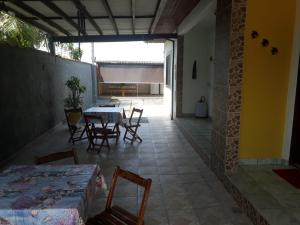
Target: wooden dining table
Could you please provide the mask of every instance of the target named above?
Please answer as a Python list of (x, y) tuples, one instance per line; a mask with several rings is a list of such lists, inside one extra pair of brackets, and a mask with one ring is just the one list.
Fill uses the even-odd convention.
[(69, 225), (82, 225), (87, 219), (89, 210), (91, 209), (92, 202), (95, 196), (96, 182), (100, 174), (98, 165), (40, 165), (36, 166), (30, 165), (21, 165), (19, 166), (13, 166), (0, 173), (0, 224), (11, 225), (33, 225), (37, 224), (54, 225), (60, 224)]

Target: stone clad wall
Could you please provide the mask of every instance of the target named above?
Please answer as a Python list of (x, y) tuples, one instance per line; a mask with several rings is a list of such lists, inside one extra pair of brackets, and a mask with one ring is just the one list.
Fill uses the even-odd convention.
[(212, 143), (213, 147), (212, 160), (212, 166), (216, 172), (221, 175), (226, 171), (233, 171), (238, 165), (239, 137), (241, 101), (241, 93), (243, 70), (244, 38), (244, 34), (246, 13), (246, 0), (219, 0), (217, 8), (216, 37), (216, 50), (215, 55), (216, 59), (215, 70), (214, 91), (213, 122)]
[(95, 86), (95, 67), (92, 65), (64, 59), (40, 51), (29, 49), (23, 49), (4, 45), (0, 45), (0, 122), (1, 126), (0, 135), (0, 145), (1, 149), (0, 154), (0, 162), (10, 157), (20, 148), (35, 138), (56, 125), (64, 119), (64, 105), (63, 100), (66, 95), (65, 81), (72, 75), (77, 76), (81, 79), (82, 84), (86, 86), (87, 90), (84, 95), (84, 107), (91, 106), (95, 100), (96, 93)]

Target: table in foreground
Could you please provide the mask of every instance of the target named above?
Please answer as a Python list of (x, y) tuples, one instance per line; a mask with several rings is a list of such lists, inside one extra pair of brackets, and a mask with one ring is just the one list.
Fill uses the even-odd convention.
[(99, 167), (96, 165), (48, 165), (30, 166), (13, 166), (6, 170), (0, 173), (0, 224), (10, 225), (33, 225), (38, 224), (55, 225), (59, 224), (70, 225), (82, 225), (87, 218), (88, 212), (95, 194), (96, 180), (99, 173)]

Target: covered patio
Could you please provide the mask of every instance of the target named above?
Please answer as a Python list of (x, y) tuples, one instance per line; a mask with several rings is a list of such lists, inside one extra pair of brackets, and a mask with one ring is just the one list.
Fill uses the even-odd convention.
[[(299, 190), (271, 172), (275, 168), (290, 169), (290, 158), (299, 61), (300, 38), (300, 2), (292, 0), (285, 4), (268, 0), (263, 1), (229, 0), (157, 0), (153, 1), (141, 0), (2, 0), (0, 4), (0, 10), (40, 29), (47, 34), (49, 53), (28, 49), (24, 49), (0, 43), (0, 109), (1, 138), (0, 169), (6, 169), (13, 165), (28, 165), (32, 170), (35, 157), (74, 148), (78, 155), (79, 167), (84, 168), (84, 164), (93, 164), (102, 169), (89, 174), (94, 180), (86, 183), (86, 189), (80, 187), (78, 193), (83, 190), (96, 195), (89, 210), (82, 210), (87, 218), (93, 216), (103, 210), (114, 169), (119, 166), (143, 177), (153, 179), (145, 216), (145, 224), (191, 225), (196, 224), (270, 225), (299, 224)], [(102, 95), (94, 59), (92, 64), (62, 58), (56, 55), (55, 43), (78, 43), (101, 42), (121, 42), (142, 41), (149, 43), (164, 43), (164, 63), (159, 65), (163, 78), (159, 82), (165, 96), (156, 98), (140, 96), (131, 98), (121, 91), (118, 100)], [(144, 141), (130, 144), (120, 139), (110, 140), (111, 149), (103, 148), (99, 153), (91, 151), (87, 152), (88, 140), (81, 140), (73, 144), (68, 142), (69, 136), (64, 112), (65, 82), (72, 76), (78, 77), (86, 89), (83, 95), (82, 110), (119, 101), (119, 115), (124, 107), (128, 117), (133, 107), (145, 109), (138, 133)], [(142, 200), (141, 188), (121, 182), (114, 197), (116, 203), (126, 209), (136, 212)], [(202, 99), (206, 99), (206, 118), (195, 118), (195, 106)], [(33, 204), (26, 198), (11, 205), (16, 209)], [(4, 171), (4, 176), (9, 175), (9, 179), (13, 179), (10, 173), (16, 171), (22, 175), (21, 167)], [(99, 184), (99, 178), (102, 187), (95, 192), (87, 184), (92, 183)], [(39, 203), (53, 206), (53, 201), (42, 196)], [(54, 176), (58, 176), (55, 171), (57, 165), (73, 164), (68, 160), (63, 160), (54, 165)], [(11, 197), (10, 189), (1, 190), (0, 184), (0, 199), (6, 194)], [(19, 192), (18, 181), (10, 180), (15, 192)], [(39, 214), (33, 210), (28, 213), (30, 220)], [(50, 185), (40, 189), (46, 193), (53, 191)], [(75, 194), (67, 189), (58, 197)], [(34, 184), (35, 179), (24, 179), (19, 179)], [(48, 174), (37, 173), (44, 180)], [(81, 219), (80, 212), (70, 212)], [(121, 126), (121, 138), (126, 129)], [(69, 182), (67, 187), (73, 187), (75, 183)], [(46, 223), (52, 220), (45, 216)], [(79, 203), (83, 207), (89, 204)]]
[[(52, 153), (63, 149), (76, 148), (80, 164), (96, 164), (100, 166), (106, 182), (109, 188), (114, 169), (117, 165), (146, 177), (150, 177), (153, 181), (145, 217), (145, 224), (156, 225), (220, 224), (251, 225), (250, 220), (242, 212), (213, 172), (209, 169), (186, 139), (175, 123), (165, 117), (148, 117), (149, 123), (142, 123), (140, 134), (144, 141), (132, 145), (121, 140), (115, 145), (112, 140), (110, 150), (103, 149), (100, 154), (86, 152), (87, 141), (78, 142), (74, 145), (67, 142), (69, 134), (65, 124), (60, 124), (25, 146), (7, 166), (11, 164), (23, 165), (25, 164), (32, 165), (34, 157)], [(116, 192), (115, 203), (133, 212), (137, 212), (138, 204), (141, 200), (141, 196), (136, 186), (123, 183)], [(88, 216), (93, 216), (103, 210), (105, 206), (107, 189), (102, 189), (96, 194), (92, 209)], [(73, 161), (68, 159), (57, 162), (57, 164), (69, 164)], [(121, 129), (122, 135), (125, 129)]]

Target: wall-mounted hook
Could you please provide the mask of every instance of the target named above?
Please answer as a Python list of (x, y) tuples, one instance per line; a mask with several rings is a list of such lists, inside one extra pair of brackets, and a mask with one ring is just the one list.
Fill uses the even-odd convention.
[(273, 47), (271, 50), (272, 55), (274, 55), (278, 54), (279, 50), (277, 49), (279, 48)]
[(251, 34), (252, 39), (254, 39), (258, 37), (259, 35), (257, 31), (253, 30)]
[(262, 45), (263, 47), (267, 47), (269, 45), (269, 41), (267, 39), (263, 39), (262, 41)]

